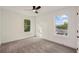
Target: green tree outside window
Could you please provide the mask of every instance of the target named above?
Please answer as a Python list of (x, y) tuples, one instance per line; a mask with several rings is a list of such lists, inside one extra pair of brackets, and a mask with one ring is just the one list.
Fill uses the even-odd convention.
[(24, 19), (24, 32), (29, 32), (30, 30), (30, 20), (26, 19)]

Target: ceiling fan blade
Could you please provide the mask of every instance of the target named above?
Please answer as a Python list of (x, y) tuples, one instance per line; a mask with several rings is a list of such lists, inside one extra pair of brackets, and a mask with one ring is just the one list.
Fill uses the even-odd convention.
[(41, 6), (39, 6), (35, 9), (37, 10), (41, 8)]
[(35, 6), (33, 6), (33, 10), (35, 10)]
[(36, 14), (38, 14), (38, 11), (35, 11)]

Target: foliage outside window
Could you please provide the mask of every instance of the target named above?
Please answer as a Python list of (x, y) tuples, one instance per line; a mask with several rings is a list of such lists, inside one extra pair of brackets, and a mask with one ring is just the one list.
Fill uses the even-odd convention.
[(24, 32), (29, 32), (30, 30), (30, 20), (26, 19), (24, 19)]
[(55, 17), (56, 25), (56, 34), (63, 35), (68, 35), (67, 31), (68, 29), (68, 16), (67, 15), (63, 15), (61, 16), (57, 16)]

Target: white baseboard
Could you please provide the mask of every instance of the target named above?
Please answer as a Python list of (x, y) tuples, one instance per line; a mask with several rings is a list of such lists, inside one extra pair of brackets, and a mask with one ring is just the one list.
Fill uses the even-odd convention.
[(27, 38), (34, 37), (34, 35), (28, 35), (30, 36), (20, 38), (16, 38), (12, 40), (12, 39), (8, 41), (4, 41), (0, 43), (2, 44), (14, 41), (19, 40), (21, 40)]

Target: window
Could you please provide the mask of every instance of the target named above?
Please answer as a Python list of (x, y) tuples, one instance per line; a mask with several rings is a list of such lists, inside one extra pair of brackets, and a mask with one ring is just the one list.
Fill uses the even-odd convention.
[(29, 32), (30, 30), (30, 20), (26, 19), (24, 19), (24, 32)]
[(66, 35), (67, 37), (68, 33), (67, 34), (68, 26), (68, 16), (67, 15), (63, 15), (61, 16), (57, 16), (55, 17), (56, 25), (56, 34), (62, 35)]

